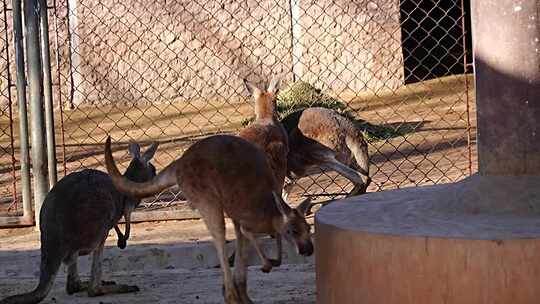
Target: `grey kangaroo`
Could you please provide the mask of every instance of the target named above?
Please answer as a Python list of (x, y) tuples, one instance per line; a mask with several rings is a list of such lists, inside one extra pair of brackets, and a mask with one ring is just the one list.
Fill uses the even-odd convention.
[[(120, 175), (112, 157), (109, 137), (105, 145), (105, 159), (108, 171), (114, 184), (120, 191), (136, 197), (144, 197), (149, 196), (175, 185), (179, 186), (192, 206), (198, 210), (213, 239), (223, 274), (224, 292), (225, 302), (229, 304), (248, 304), (252, 303), (247, 293), (247, 238), (244, 233), (271, 234), (279, 234), (295, 246), (300, 254), (310, 256), (314, 250), (310, 235), (310, 228), (304, 217), (308, 205), (304, 204), (294, 209), (290, 208), (275, 191), (277, 183), (265, 153), (254, 145), (240, 137), (225, 135), (216, 135), (201, 140), (192, 145), (180, 158), (170, 164), (150, 181), (141, 183), (132, 181)], [(225, 243), (225, 229), (224, 212), (232, 219), (237, 240), (234, 273), (234, 277), (228, 264)]]
[[(12, 296), (1, 300), (0, 304), (23, 304), (38, 303), (46, 297), (52, 287), (55, 277), (62, 263), (68, 267), (68, 274), (66, 292), (70, 294), (86, 290), (90, 297), (114, 293), (124, 293), (140, 291), (137, 286), (131, 286), (101, 281), (102, 271), (102, 256), (104, 244), (110, 229), (114, 227), (115, 231), (119, 234), (118, 244), (119, 248), (125, 248), (130, 232), (130, 213), (140, 204), (140, 199), (121, 193), (114, 187), (110, 178), (106, 173), (91, 169), (87, 169), (77, 172), (71, 173), (60, 180), (50, 191), (45, 198), (40, 214), (41, 246), (41, 260), (39, 284), (34, 290), (28, 293)], [(140, 155), (140, 148), (138, 144), (134, 143), (128, 146), (132, 159), (124, 175), (126, 179), (138, 182), (144, 182), (154, 177), (156, 173), (155, 167), (149, 162), (157, 148), (157, 144), (153, 144), (144, 154)], [(77, 260), (79, 256), (93, 254), (90, 282), (81, 281), (78, 274)], [(116, 225), (122, 216), (125, 216), (126, 226), (125, 236)]]
[[(292, 112), (281, 121), (287, 131), (289, 140), (289, 152), (287, 160), (288, 170), (287, 176), (292, 181), (299, 178), (323, 171), (335, 171), (348, 179), (353, 183), (354, 187), (349, 196), (365, 193), (371, 181), (369, 174), (369, 162), (368, 147), (359, 128), (349, 119), (330, 109), (317, 107)], [(284, 188), (285, 195), (291, 191), (293, 183), (289, 183)]]

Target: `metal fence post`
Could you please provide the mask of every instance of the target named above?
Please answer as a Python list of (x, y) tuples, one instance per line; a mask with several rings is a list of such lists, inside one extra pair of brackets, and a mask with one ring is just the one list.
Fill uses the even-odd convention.
[(290, 9), (291, 25), (291, 40), (292, 62), (293, 81), (297, 81), (298, 79), (302, 78), (303, 70), (302, 62), (303, 46), (301, 38), (302, 37), (301, 16), (301, 11), (300, 0), (289, 0)]
[(50, 61), (49, 42), (47, 0), (39, 0), (40, 10), (41, 57), (43, 66), (43, 84), (44, 92), (45, 114), (47, 149), (49, 184), (51, 189), (57, 181), (56, 150), (53, 107), (52, 86), (51, 65)]
[(71, 109), (80, 104), (83, 98), (82, 93), (78, 88), (80, 88), (82, 81), (81, 75), (79, 69), (81, 65), (79, 52), (80, 38), (78, 29), (79, 25), (78, 18), (77, 0), (67, 0), (67, 12), (68, 18), (69, 38), (70, 74), (71, 85), (69, 105)]
[(26, 218), (32, 218), (30, 166), (28, 135), (28, 124), (26, 98), (26, 83), (23, 41), (22, 15), (21, 8), (21, 0), (12, 0), (13, 14), (14, 44), (16, 65), (17, 85), (16, 83), (19, 111), (20, 148), (21, 183), (22, 187), (23, 215)]
[(42, 82), (42, 66), (41, 66), (39, 29), (38, 25), (39, 7), (38, 0), (24, 0), (24, 16), (26, 32), (25, 40), (26, 44), (28, 80), (30, 104), (30, 115), (32, 131), (31, 133), (32, 149), (32, 169), (34, 181), (34, 201), (36, 226), (39, 228), (39, 215), (42, 203), (48, 190), (47, 165), (46, 158), (46, 146), (44, 130), (45, 129), (43, 107)]

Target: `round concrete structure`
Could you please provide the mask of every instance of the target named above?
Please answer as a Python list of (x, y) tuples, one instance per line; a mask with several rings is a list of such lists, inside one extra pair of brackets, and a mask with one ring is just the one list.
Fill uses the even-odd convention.
[(476, 303), (540, 303), (540, 186), (540, 177), (490, 177), (475, 175), (459, 183), (444, 185), (380, 192), (334, 203), (318, 211), (316, 215), (316, 234), (317, 304), (349, 303), (392, 304), (442, 303), (451, 304)]
[(540, 142), (537, 135), (540, 128), (540, 54), (540, 2), (533, 0), (471, 0), (472, 7), (478, 129), (479, 174), (455, 184), (433, 186), (375, 193), (335, 203), (321, 209), (316, 215), (316, 239), (317, 303), (322, 304), (394, 304), (442, 303), (449, 304), (540, 303)]

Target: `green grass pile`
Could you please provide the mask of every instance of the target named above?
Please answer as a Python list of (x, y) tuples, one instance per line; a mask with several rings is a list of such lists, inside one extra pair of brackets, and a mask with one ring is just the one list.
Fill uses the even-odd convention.
[[(303, 81), (298, 81), (288, 85), (285, 89), (279, 92), (276, 99), (277, 113), (280, 120), (294, 112), (311, 107), (322, 107), (331, 109), (355, 122), (362, 130), (365, 140), (369, 142), (373, 142), (394, 137), (401, 135), (400, 131), (393, 128), (380, 125), (375, 125), (363, 120), (356, 118), (344, 102), (336, 98), (324, 93), (319, 89), (308, 83)], [(253, 116), (242, 121), (242, 125), (246, 126), (254, 120)]]

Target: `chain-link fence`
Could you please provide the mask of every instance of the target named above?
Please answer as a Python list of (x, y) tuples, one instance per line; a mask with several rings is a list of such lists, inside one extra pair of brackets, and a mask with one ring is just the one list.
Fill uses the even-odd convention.
[[(253, 114), (253, 106), (244, 92), (241, 79), (245, 77), (260, 85), (276, 74), (285, 80), (282, 95), (300, 86), (314, 101), (331, 100), (330, 106), (356, 120), (363, 127), (370, 146), (372, 184), (368, 191), (455, 181), (467, 176), (475, 170), (473, 134), (474, 123), (473, 78), (469, 73), (467, 56), (470, 52), (468, 2), (457, 1), (373, 0), (369, 1), (311, 0), (293, 0), (231, 1), (54, 0), (49, 2), (49, 15), (58, 164), (59, 177), (82, 168), (103, 169), (102, 144), (109, 133), (113, 139), (116, 160), (125, 168), (128, 162), (127, 145), (131, 139), (146, 144), (159, 140), (160, 146), (154, 164), (159, 169), (178, 157), (195, 140), (215, 133), (235, 133)], [(2, 23), (2, 93), (2, 193), (7, 197), (12, 188), (16, 164), (11, 155), (16, 152), (17, 134), (11, 136), (10, 99), (5, 84), (10, 74), (8, 66), (9, 17), (4, 13)], [(342, 195), (352, 188), (346, 180), (333, 173), (299, 179), (293, 197), (311, 195), (326, 199)], [(161, 216), (189, 216), (180, 196), (174, 189), (145, 202), (143, 209), (162, 210)]]
[(0, 144), (0, 216), (7, 214), (22, 214), (22, 207), (20, 203), (20, 193), (17, 182), (20, 179), (18, 169), (20, 165), (16, 157), (18, 152), (17, 120), (16, 105), (13, 98), (15, 92), (13, 83), (14, 59), (13, 49), (9, 47), (13, 39), (13, 31), (10, 25), (12, 19), (11, 8), (5, 0), (0, 5), (2, 8), (0, 15), (0, 133), (1, 137)]

